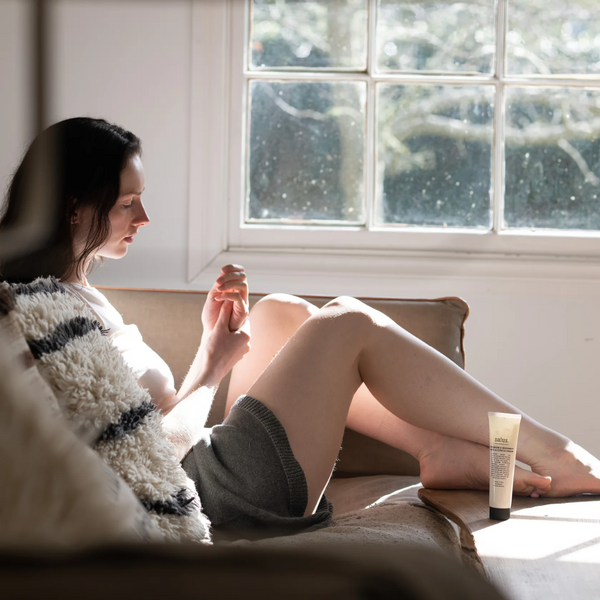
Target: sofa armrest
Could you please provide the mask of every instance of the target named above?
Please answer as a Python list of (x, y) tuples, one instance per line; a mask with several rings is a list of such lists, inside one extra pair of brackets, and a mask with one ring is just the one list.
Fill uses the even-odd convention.
[(0, 576), (2, 596), (15, 600), (33, 600), (50, 595), (57, 598), (84, 597), (88, 600), (104, 600), (111, 597), (162, 600), (166, 598), (238, 598), (268, 600), (335, 599), (404, 598), (414, 600), (430, 600), (436, 598), (454, 598), (464, 600), (502, 600), (502, 596), (483, 578), (474, 571), (441, 553), (408, 546), (370, 546), (337, 544), (328, 547), (297, 549), (275, 549), (163, 544), (123, 545), (76, 552), (42, 550), (20, 553), (0, 551)]

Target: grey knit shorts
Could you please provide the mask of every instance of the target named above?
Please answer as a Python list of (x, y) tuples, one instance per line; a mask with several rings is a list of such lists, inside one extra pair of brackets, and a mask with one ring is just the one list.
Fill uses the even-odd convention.
[(206, 429), (204, 435), (182, 462), (185, 471), (195, 483), (204, 511), (212, 523), (214, 540), (254, 539), (293, 534), (326, 526), (331, 522), (333, 507), (323, 495), (315, 514), (303, 516), (309, 499), (305, 474), (293, 454), (284, 428), (272, 412), (259, 401), (249, 396), (241, 396), (235, 403), (223, 424)]

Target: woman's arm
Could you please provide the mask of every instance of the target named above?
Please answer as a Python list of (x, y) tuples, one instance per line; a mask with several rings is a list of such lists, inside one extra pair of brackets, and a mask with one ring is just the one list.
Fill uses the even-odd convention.
[(190, 393), (185, 400), (180, 402), (164, 417), (163, 426), (169, 440), (174, 444), (177, 458), (180, 462), (186, 456), (189, 451), (198, 441), (208, 417), (217, 387), (203, 386)]

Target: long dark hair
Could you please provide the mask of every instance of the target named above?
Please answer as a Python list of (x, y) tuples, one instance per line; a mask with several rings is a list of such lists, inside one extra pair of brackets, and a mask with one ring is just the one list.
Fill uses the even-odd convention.
[[(84, 266), (110, 235), (109, 213), (119, 197), (120, 176), (128, 161), (135, 155), (141, 155), (141, 140), (129, 131), (100, 119), (80, 117), (58, 122), (45, 130), (33, 141), (10, 183), (0, 224), (0, 236), (3, 229), (9, 229), (18, 218), (19, 212), (26, 202), (26, 195), (31, 188), (29, 180), (35, 174), (40, 173), (39, 161), (50, 159), (52, 166), (52, 180), (47, 182), (54, 194), (53, 232), (41, 247), (33, 249), (28, 255), (7, 261), (0, 265), (0, 278), (9, 281), (27, 282), (41, 276), (53, 276), (62, 280), (74, 274), (82, 277)], [(73, 218), (76, 212), (85, 207), (92, 207), (91, 229), (83, 251), (76, 257), (73, 251)], [(51, 149), (50, 157), (46, 151), (42, 149)]]

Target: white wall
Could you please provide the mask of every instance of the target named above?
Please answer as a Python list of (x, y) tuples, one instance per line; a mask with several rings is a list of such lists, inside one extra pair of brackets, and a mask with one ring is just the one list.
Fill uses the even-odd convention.
[(171, 0), (167, 2), (59, 0), (56, 4), (54, 26), (56, 83), (51, 116), (52, 121), (79, 115), (101, 117), (119, 124), (134, 132), (142, 139), (146, 177), (146, 191), (144, 198), (152, 221), (160, 226), (149, 228), (136, 239), (136, 246), (127, 263), (111, 265), (112, 278), (132, 272), (165, 287), (179, 287), (185, 276), (187, 239), (186, 230), (186, 210), (188, 173), (191, 6), (189, 1)]
[(0, 189), (3, 195), (13, 173), (17, 167), (30, 139), (31, 106), (29, 102), (32, 76), (28, 69), (30, 62), (30, 40), (28, 35), (29, 15), (26, 3), (19, 0), (1, 0), (0, 5), (0, 83), (0, 164)]
[[(183, 0), (155, 1), (60, 0), (56, 2), (54, 91), (51, 109), (52, 121), (76, 115), (102, 116), (132, 130), (143, 139), (147, 186), (144, 199), (153, 222), (137, 239), (126, 260), (112, 262), (92, 275), (93, 283), (120, 286), (183, 289), (190, 287), (186, 280), (189, 164), (191, 3)], [(594, 427), (600, 419), (600, 318), (599, 313), (600, 281), (581, 278), (539, 279), (500, 277), (471, 277), (464, 274), (423, 277), (394, 273), (365, 282), (346, 276), (335, 279), (277, 277), (277, 285), (266, 267), (255, 273), (253, 290), (358, 295), (394, 295), (400, 297), (435, 297), (458, 294), (468, 301), (472, 310), (466, 326), (467, 370), (501, 395), (550, 426), (558, 429), (600, 456), (600, 439)], [(4, 185), (30, 136), (27, 123), (27, 86), (24, 77), (24, 3), (19, 0), (0, 0), (0, 81), (12, 83), (0, 87), (0, 128), (3, 142), (0, 148), (0, 180)]]

